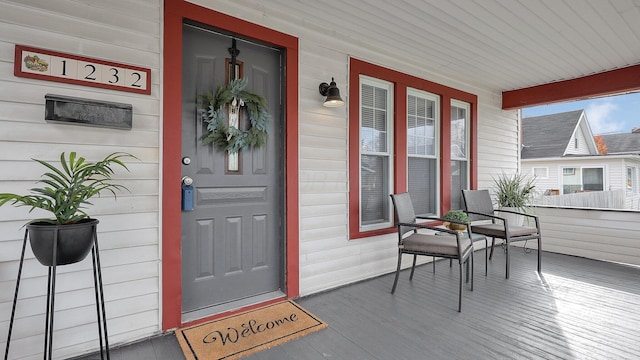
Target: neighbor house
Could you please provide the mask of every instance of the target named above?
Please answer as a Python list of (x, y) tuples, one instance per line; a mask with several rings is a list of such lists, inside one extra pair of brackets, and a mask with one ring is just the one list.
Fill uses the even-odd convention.
[[(519, 108), (533, 105), (638, 90), (639, 53), (638, 6), (604, 1), (585, 4), (567, 0), (549, 3), (493, 0), (370, 2), (212, 0), (0, 1), (0, 6), (0, 192), (26, 192), (40, 177), (42, 169), (32, 158), (56, 161), (61, 152), (75, 151), (94, 161), (113, 151), (127, 151), (139, 159), (126, 161), (130, 171), (116, 176), (131, 191), (99, 198), (90, 214), (99, 219), (98, 232), (105, 284), (106, 310), (111, 344), (127, 343), (208, 319), (291, 298), (309, 295), (394, 271), (398, 247), (389, 193), (410, 191), (420, 213), (441, 214), (459, 205), (460, 188), (491, 188), (493, 174), (519, 171), (520, 135)], [(268, 134), (266, 144), (226, 153), (227, 137), (213, 144), (201, 143), (211, 128), (204, 124), (202, 95), (221, 89), (234, 77), (249, 81), (246, 89), (265, 102), (271, 121), (254, 129)], [(58, 269), (55, 308), (54, 358), (66, 358), (98, 349), (90, 265), (85, 261)], [(47, 269), (36, 262), (27, 246), (11, 346), (10, 359), (40, 359), (44, 329)], [(0, 209), (0, 351), (5, 349), (25, 222), (43, 214), (3, 205)], [(76, 108), (103, 109), (116, 104), (132, 108), (131, 122), (112, 116), (112, 111), (73, 111), (66, 121), (45, 114), (48, 105), (76, 101)], [(340, 91), (343, 107), (325, 107), (320, 90), (333, 81)], [(242, 109), (238, 125), (243, 133), (253, 126)]]
[[(635, 151), (629, 151), (633, 146), (634, 134), (606, 135), (602, 136), (607, 147), (606, 153), (600, 153), (584, 109), (567, 112), (527, 118), (522, 119), (522, 129), (521, 172), (536, 177), (536, 186), (545, 196), (563, 195), (587, 192), (608, 192), (604, 197), (598, 197), (592, 207), (609, 208), (640, 209), (639, 179), (640, 157), (638, 153), (639, 147)], [(573, 205), (579, 206), (587, 195), (563, 198), (563, 204), (572, 205), (566, 199), (574, 199)], [(553, 203), (562, 198), (553, 198), (543, 197), (539, 203)], [(607, 149), (611, 145), (612, 153)]]

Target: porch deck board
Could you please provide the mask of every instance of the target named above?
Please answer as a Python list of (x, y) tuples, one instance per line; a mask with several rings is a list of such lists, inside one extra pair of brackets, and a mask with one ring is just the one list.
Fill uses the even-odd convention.
[[(437, 261), (435, 275), (430, 264), (417, 268), (413, 281), (409, 281), (409, 271), (402, 271), (395, 295), (390, 294), (393, 273), (298, 300), (299, 304), (327, 323), (328, 328), (270, 349), (248, 356), (247, 360), (291, 359), (302, 360), (330, 359), (369, 360), (406, 359), (640, 359), (640, 268), (551, 253), (543, 253), (543, 275), (536, 274), (536, 251), (526, 254), (520, 248), (512, 252), (511, 275), (509, 280), (504, 278), (505, 255), (496, 247), (496, 253), (489, 265), (489, 275), (484, 277), (484, 255), (476, 251), (475, 282), (473, 293), (465, 283), (461, 313), (457, 312), (458, 267), (449, 268), (448, 261)], [(170, 334), (113, 350), (111, 359), (184, 359), (174, 336)], [(98, 359), (95, 353), (81, 360)]]

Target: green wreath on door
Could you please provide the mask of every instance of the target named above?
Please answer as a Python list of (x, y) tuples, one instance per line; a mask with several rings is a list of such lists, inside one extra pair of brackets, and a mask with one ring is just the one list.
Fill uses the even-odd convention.
[[(202, 137), (202, 145), (212, 144), (218, 149), (227, 151), (231, 153), (251, 147), (262, 147), (266, 143), (271, 117), (268, 113), (268, 107), (265, 98), (260, 95), (244, 90), (248, 82), (248, 78), (231, 80), (227, 85), (218, 85), (215, 94), (209, 92), (199, 97), (203, 102), (201, 113), (202, 120), (207, 124), (207, 131)], [(238, 109), (243, 107), (247, 110), (250, 126), (247, 130), (241, 130), (237, 127), (228, 125), (227, 105)]]

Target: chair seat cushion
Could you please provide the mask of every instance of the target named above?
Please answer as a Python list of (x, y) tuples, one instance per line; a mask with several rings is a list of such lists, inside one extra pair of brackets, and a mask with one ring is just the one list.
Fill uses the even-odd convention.
[[(505, 229), (503, 224), (482, 224), (480, 225), (471, 225), (471, 232), (482, 234), (492, 237), (505, 238), (506, 234)], [(537, 229), (533, 227), (511, 226), (509, 228), (509, 233), (510, 237), (515, 237), (526, 236), (530, 235), (537, 234)]]
[[(405, 251), (412, 251), (433, 254), (438, 254), (454, 256), (459, 256), (458, 249), (456, 240), (454, 236), (440, 236), (415, 233), (403, 239), (403, 247)], [(468, 248), (471, 247), (471, 241), (467, 238), (461, 238), (460, 240), (462, 249), (462, 253), (465, 253)]]

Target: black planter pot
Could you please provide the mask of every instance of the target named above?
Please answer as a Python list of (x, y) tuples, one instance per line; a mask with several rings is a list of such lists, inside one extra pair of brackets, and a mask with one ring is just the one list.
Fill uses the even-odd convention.
[(29, 232), (29, 238), (32, 250), (36, 258), (42, 265), (49, 266), (53, 266), (53, 249), (54, 237), (57, 231), (58, 235), (56, 265), (63, 265), (75, 263), (84, 259), (88, 254), (93, 246), (96, 227), (99, 222), (97, 219), (92, 219), (86, 218), (74, 224), (64, 225), (52, 224), (44, 222), (36, 222), (25, 225)]

